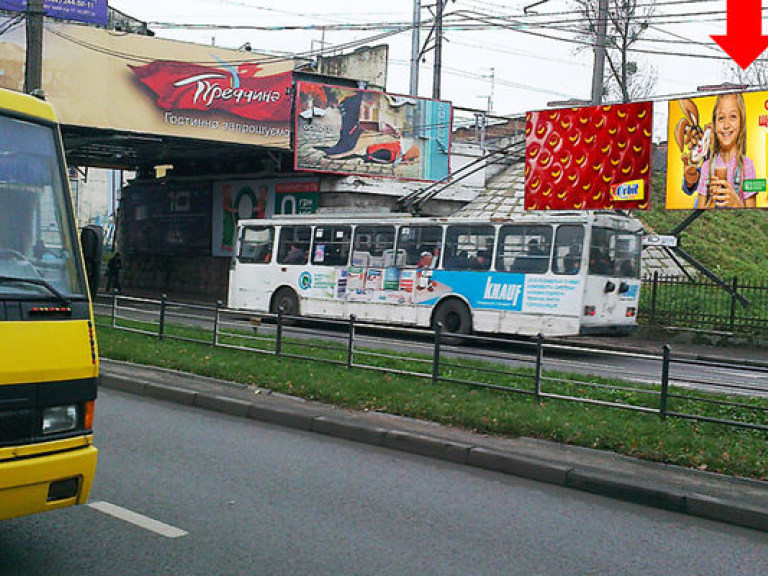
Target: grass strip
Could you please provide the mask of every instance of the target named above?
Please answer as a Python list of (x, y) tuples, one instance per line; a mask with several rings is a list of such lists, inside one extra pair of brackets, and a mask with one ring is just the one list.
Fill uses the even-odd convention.
[[(511, 437), (525, 436), (598, 449), (604, 449), (639, 458), (757, 479), (768, 479), (768, 461), (765, 444), (768, 434), (764, 432), (673, 418), (662, 421), (655, 415), (558, 400), (535, 401), (532, 396), (445, 382), (434, 385), (428, 380), (413, 376), (347, 368), (331, 364), (218, 347), (185, 340), (163, 339), (100, 325), (98, 329), (100, 352), (103, 357), (168, 368), (224, 379), (352, 409), (385, 412), (457, 426), (480, 433)], [(574, 381), (572, 375), (559, 379), (548, 373), (548, 389), (556, 393), (604, 393), (608, 399), (643, 402), (637, 399), (646, 393), (642, 387), (628, 387), (626, 382)], [(496, 378), (496, 383), (524, 389), (531, 388), (528, 368), (518, 368)], [(702, 394), (680, 394), (671, 410), (682, 412)], [(745, 407), (712, 405), (710, 415), (737, 416)], [(204, 340), (198, 330), (184, 331), (184, 336)], [(758, 399), (750, 399), (746, 405), (766, 408)], [(306, 353), (308, 342), (290, 343)], [(422, 372), (424, 365), (414, 362)], [(325, 356), (333, 351), (322, 349)], [(343, 356), (333, 353), (334, 360)]]

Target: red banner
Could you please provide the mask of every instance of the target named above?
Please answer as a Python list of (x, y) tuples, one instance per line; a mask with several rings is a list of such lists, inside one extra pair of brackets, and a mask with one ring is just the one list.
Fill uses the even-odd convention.
[(144, 66), (129, 66), (137, 76), (156, 96), (157, 105), (165, 110), (225, 111), (245, 119), (275, 122), (286, 122), (290, 120), (291, 104), (289, 92), (292, 85), (292, 75), (290, 71), (268, 76), (260, 76), (261, 68), (257, 63), (246, 63), (218, 68), (174, 61), (156, 61)]

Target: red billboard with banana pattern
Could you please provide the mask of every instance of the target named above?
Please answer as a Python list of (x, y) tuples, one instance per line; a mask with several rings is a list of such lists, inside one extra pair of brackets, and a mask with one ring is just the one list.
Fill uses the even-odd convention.
[(646, 209), (649, 205), (651, 166), (652, 102), (633, 103), (547, 110), (528, 113), (526, 127), (525, 208), (531, 210)]

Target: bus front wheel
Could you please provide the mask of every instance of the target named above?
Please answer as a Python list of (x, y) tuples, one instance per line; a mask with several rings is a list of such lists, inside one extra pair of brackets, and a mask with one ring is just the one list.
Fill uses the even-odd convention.
[(445, 334), (455, 334), (462, 335), (471, 333), (471, 313), (464, 303), (456, 299), (452, 299), (444, 302), (438, 306), (433, 316), (432, 325), (433, 329), (437, 328), (438, 324), (442, 324), (442, 329)]
[(291, 316), (295, 317), (300, 315), (298, 295), (291, 289), (285, 287), (278, 290), (273, 297), (272, 301), (271, 312), (277, 315), (281, 307), (285, 316)]

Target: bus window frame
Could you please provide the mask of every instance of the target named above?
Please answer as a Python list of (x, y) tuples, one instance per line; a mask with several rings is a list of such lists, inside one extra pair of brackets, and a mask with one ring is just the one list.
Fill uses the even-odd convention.
[[(511, 273), (534, 274), (545, 274), (549, 272), (551, 265), (554, 232), (552, 224), (527, 224), (506, 224), (501, 226), (498, 233), (498, 244), (496, 260), (496, 269)], [(520, 238), (520, 242), (506, 243), (509, 238)], [(511, 262), (508, 266), (504, 262), (511, 258)], [(535, 254), (534, 249), (542, 252)]]
[[(313, 231), (311, 225), (281, 225), (278, 234), (277, 263), (283, 265), (307, 265), (310, 251)], [(298, 251), (301, 251), (301, 259), (293, 261), (299, 257), (298, 252), (292, 251), (290, 246), (295, 246)], [(292, 234), (288, 237), (287, 230), (291, 230)], [(306, 239), (304, 239), (304, 233), (306, 233)]]
[[(554, 238), (552, 260), (552, 272), (558, 275), (571, 276), (576, 276), (580, 274), (584, 268), (583, 262), (585, 239), (586, 234), (584, 225), (580, 224), (562, 224), (557, 226)], [(563, 239), (564, 232), (572, 230), (580, 230), (580, 238), (573, 238)]]
[[(66, 297), (74, 301), (89, 301), (83, 254), (80, 246), (75, 209), (73, 204), (60, 126), (57, 122), (44, 118), (17, 112), (13, 110), (2, 109), (1, 117), (46, 129), (49, 133), (53, 153), (50, 157), (57, 165), (57, 171), (51, 172), (52, 180), (48, 184), (50, 191), (41, 190), (40, 195), (49, 194), (55, 205), (55, 211), (58, 219), (57, 223), (61, 237), (62, 245), (56, 249), (62, 256), (66, 256), (70, 259), (64, 262), (63, 268), (73, 284), (65, 293)], [(39, 220), (41, 216), (38, 208), (37, 214), (38, 220), (35, 224), (40, 241), (43, 232), (43, 225)], [(39, 298), (39, 295), (28, 295), (24, 298)], [(2, 298), (9, 297), (5, 294)]]
[[(493, 254), (497, 236), (496, 227), (491, 224), (448, 224), (444, 233), (444, 245), (452, 248), (452, 253), (450, 258), (446, 255), (443, 260), (443, 269), (454, 271), (491, 271), (493, 263)], [(465, 238), (460, 247), (458, 241), (462, 236)], [(451, 235), (456, 232), (455, 238)], [(481, 261), (481, 256), (486, 261)]]
[[(402, 268), (439, 268), (444, 251), (443, 248), (445, 240), (445, 227), (438, 224), (410, 224), (399, 227), (397, 241), (398, 252), (404, 255)], [(428, 229), (431, 235), (434, 231), (439, 231), (437, 240), (423, 237)], [(403, 236), (408, 236), (407, 241)]]
[[(349, 224), (325, 224), (315, 226), (313, 230), (310, 263), (315, 266), (320, 266), (343, 267), (349, 265), (352, 245), (353, 226)], [(331, 231), (331, 238), (327, 240), (323, 239), (321, 244), (319, 234), (325, 234), (326, 229)], [(327, 262), (326, 258), (329, 254), (336, 257)], [(329, 246), (333, 247), (332, 252), (325, 248)], [(340, 230), (343, 234), (339, 242), (339, 235)], [(322, 253), (322, 259), (318, 258)]]
[[(239, 262), (249, 264), (269, 264), (272, 260), (274, 249), (275, 229), (275, 225), (264, 225), (262, 226), (247, 226), (242, 228), (238, 244), (238, 253), (237, 257)], [(268, 241), (250, 242), (245, 238), (249, 231), (263, 231), (266, 230), (270, 232), (270, 238)], [(244, 254), (250, 245), (254, 245), (253, 254), (247, 256)]]

